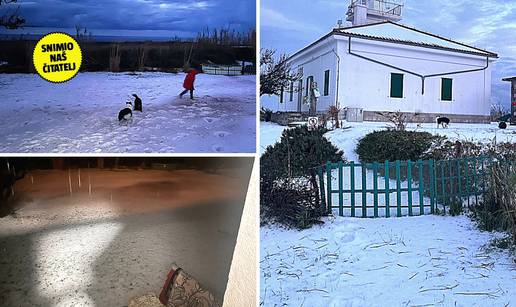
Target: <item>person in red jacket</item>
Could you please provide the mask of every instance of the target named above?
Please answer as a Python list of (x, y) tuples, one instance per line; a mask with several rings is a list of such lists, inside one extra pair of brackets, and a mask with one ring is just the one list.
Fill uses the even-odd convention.
[(184, 81), (183, 86), (185, 90), (180, 94), (180, 98), (189, 91), (190, 93), (190, 99), (193, 99), (194, 85), (196, 75), (200, 73), (200, 71), (194, 68), (190, 70), (186, 76)]

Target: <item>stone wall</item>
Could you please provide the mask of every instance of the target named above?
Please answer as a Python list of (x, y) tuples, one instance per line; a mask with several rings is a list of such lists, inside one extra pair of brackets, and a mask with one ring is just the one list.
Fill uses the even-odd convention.
[[(414, 113), (403, 113), (406, 114), (408, 119), (407, 121), (413, 123), (436, 123), (436, 116), (444, 116), (450, 118), (452, 123), (490, 123), (490, 116), (474, 115), (443, 114), (431, 113), (421, 113), (417, 115)], [(370, 121), (383, 122), (387, 120), (375, 111), (364, 111), (364, 121)]]
[[(490, 123), (490, 116), (472, 115), (443, 114), (429, 113), (421, 113), (417, 115), (407, 112), (407, 122), (414, 123), (436, 123), (436, 116), (444, 116), (450, 118), (451, 123)], [(307, 121), (308, 117), (308, 113), (288, 112), (277, 112), (272, 114), (271, 122), (273, 122), (285, 126), (289, 125), (292, 121)], [(364, 121), (380, 122), (384, 122), (387, 120), (375, 111), (364, 111)], [(329, 115), (319, 112), (317, 116), (321, 119), (325, 114), (327, 119), (329, 119)], [(339, 119), (344, 120), (345, 112), (341, 111), (339, 114)]]

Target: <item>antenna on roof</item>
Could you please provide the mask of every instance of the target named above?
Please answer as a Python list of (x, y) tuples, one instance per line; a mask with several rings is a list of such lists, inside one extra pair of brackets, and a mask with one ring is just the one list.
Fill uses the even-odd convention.
[(353, 26), (385, 21), (399, 22), (402, 18), (402, 11), (403, 5), (402, 0), (350, 0), (350, 4), (348, 8), (346, 20), (352, 22)]
[(340, 29), (341, 29), (343, 24), (343, 20), (341, 19), (340, 18), (337, 22), (337, 28)]

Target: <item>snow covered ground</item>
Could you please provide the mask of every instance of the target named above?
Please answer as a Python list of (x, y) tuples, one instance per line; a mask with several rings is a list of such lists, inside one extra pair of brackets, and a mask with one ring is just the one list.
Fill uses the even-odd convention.
[[(429, 123), (425, 123), (418, 127), (414, 124), (408, 124), (407, 130), (425, 131), (433, 134), (446, 136), (452, 140), (464, 140), (487, 143), (495, 140), (498, 142), (516, 142), (516, 126), (510, 126), (505, 130), (500, 130), (497, 123), (485, 124), (476, 124), (452, 123), (448, 129), (436, 128), (436, 124)], [(344, 122), (345, 129), (338, 129), (329, 132), (325, 135), (335, 146), (344, 151), (345, 158), (350, 161), (358, 161), (358, 157), (355, 152), (356, 146), (359, 140), (367, 134), (376, 130), (382, 130), (390, 124), (379, 122), (374, 122), (352, 123)], [(272, 145), (280, 139), (282, 131), (288, 127), (282, 126), (272, 123), (267, 123), (261, 122), (260, 135), (260, 145), (262, 155), (268, 145)]]
[[(197, 77), (195, 94), (196, 98), (192, 103), (186, 96), (180, 100), (178, 95), (182, 88), (184, 74), (150, 73), (133, 73), (80, 73), (71, 81), (61, 84), (52, 84), (33, 74), (0, 74), (0, 92), (2, 99), (2, 109), (0, 113), (0, 152), (87, 153), (179, 153), (255, 152), (256, 120), (255, 76), (242, 76), (234, 77), (203, 75)], [(120, 125), (117, 119), (118, 112), (125, 104), (126, 98), (134, 92), (143, 99), (143, 113), (135, 112), (132, 123)]]
[[(492, 239), (501, 235), (479, 231), (475, 224), (466, 216), (455, 217), (427, 215), (416, 217), (366, 219), (335, 217), (325, 219), (325, 224), (305, 231), (288, 230), (275, 226), (261, 227), (260, 267), (261, 271), (260, 303), (264, 306), (487, 306), (511, 306), (516, 303), (516, 264), (508, 253), (485, 248)], [(448, 130), (436, 129), (434, 124), (423, 124), (421, 128), (409, 124), (409, 128), (447, 136), (452, 139), (472, 140), (487, 143), (495, 139), (499, 142), (516, 142), (516, 129), (499, 130), (496, 124), (453, 124)], [(370, 132), (384, 128), (387, 123), (345, 123), (346, 128), (329, 132), (325, 136), (344, 153), (348, 160), (359, 161), (355, 151), (358, 140)], [(280, 139), (282, 131), (288, 127), (262, 122), (260, 133), (261, 153)], [(361, 208), (356, 213), (361, 214)]]
[(268, 146), (273, 145), (280, 140), (281, 136), (283, 132), (287, 127), (282, 126), (274, 123), (266, 122), (260, 122), (260, 154), (262, 155), (266, 150)]
[[(127, 306), (130, 299), (150, 292), (159, 293), (173, 262), (195, 277), (221, 300), (224, 296), (246, 194), (250, 168), (244, 171), (222, 170), (215, 175), (191, 170), (166, 171), (150, 170), (107, 170), (83, 169), (81, 185), (77, 169), (71, 171), (71, 195), (67, 171), (33, 171), (15, 185), (17, 213), (0, 219), (0, 306)], [(89, 181), (92, 185), (90, 196)]]
[(260, 254), (261, 280), (260, 301), (263, 306), (499, 306), (511, 306), (516, 304), (516, 264), (505, 252), (489, 251), (484, 248), (492, 238), (492, 234), (478, 231), (468, 217), (423, 216), (419, 217), (367, 219), (335, 218), (325, 219), (326, 224), (304, 231), (286, 230), (273, 226), (262, 227)]

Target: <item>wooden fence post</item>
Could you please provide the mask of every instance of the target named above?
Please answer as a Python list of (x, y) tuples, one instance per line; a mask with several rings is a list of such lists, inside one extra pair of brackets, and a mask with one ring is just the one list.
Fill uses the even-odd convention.
[(351, 161), (350, 164), (350, 178), (351, 202), (351, 217), (355, 217), (355, 165), (353, 161)]
[(445, 161), (440, 161), (441, 177), (441, 187), (442, 197), (442, 201), (444, 208), (445, 211), (446, 209), (446, 187), (445, 168)]
[(468, 208), (470, 208), (470, 181), (469, 162), (469, 158), (465, 158), (464, 163), (465, 161), (465, 169), (466, 187), (466, 192), (467, 198)]
[(486, 192), (487, 178), (486, 173), (487, 171), (484, 165), (484, 163), (486, 160), (486, 158), (485, 157), (481, 157), (480, 160), (481, 164), (482, 178), (482, 197), (484, 197), (484, 195)]
[(331, 166), (331, 162), (327, 162), (326, 166), (327, 178), (327, 197), (328, 211), (331, 215), (332, 211), (332, 185)]
[(478, 190), (477, 171), (477, 159), (475, 158), (473, 158), (473, 187), (475, 198), (475, 202), (478, 207)]
[(339, 214), (340, 216), (344, 216), (343, 201), (343, 161), (339, 161), (338, 167), (339, 169)]
[(449, 195), (449, 202), (448, 202), (451, 207), (452, 203), (454, 200), (455, 192), (454, 194), (455, 188), (455, 183), (452, 164), (450, 159), (447, 161), (449, 172), (449, 190), (450, 188)]
[(461, 179), (462, 181), (461, 170), (461, 159), (457, 159), (457, 180), (458, 195), (460, 200), (461, 206), (462, 208), (462, 195), (463, 197), (462, 188), (462, 184)]
[(385, 199), (386, 217), (389, 218), (390, 216), (390, 196), (389, 179), (390, 181), (389, 170), (390, 166), (389, 165), (389, 161), (385, 161), (385, 172), (384, 176), (385, 184)]
[(365, 161), (362, 165), (361, 170), (362, 168), (362, 217), (365, 218), (367, 217), (367, 190), (366, 171), (366, 165)]
[(422, 160), (418, 160), (418, 164), (419, 180), (419, 198), (420, 214), (418, 215), (424, 215), (424, 169), (424, 165)]
[(397, 204), (397, 216), (400, 217), (402, 216), (401, 211), (401, 168), (400, 161), (398, 160), (395, 161), (396, 182), (396, 186)]
[[(322, 206), (327, 209), (326, 199), (325, 194), (324, 182), (323, 173), (324, 175), (323, 169), (322, 167), (318, 167), (319, 185), (321, 186), (319, 187), (320, 193), (320, 197)], [(330, 213), (332, 212), (327, 212)]]
[(410, 160), (408, 161), (407, 162), (407, 178), (408, 190), (408, 210), (409, 216), (412, 216), (413, 215), (412, 192), (412, 161)]
[(374, 162), (373, 167), (373, 190), (374, 196), (373, 194), (374, 200), (374, 217), (377, 218), (378, 216), (378, 162)]
[(431, 214), (435, 214), (436, 196), (436, 185), (437, 187), (435, 172), (435, 167), (434, 160), (430, 160), (429, 163), (429, 172), (430, 180), (429, 184), (430, 192), (430, 198), (431, 204), (430, 208)]

